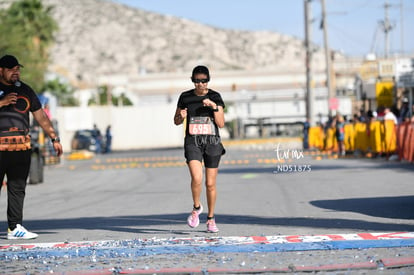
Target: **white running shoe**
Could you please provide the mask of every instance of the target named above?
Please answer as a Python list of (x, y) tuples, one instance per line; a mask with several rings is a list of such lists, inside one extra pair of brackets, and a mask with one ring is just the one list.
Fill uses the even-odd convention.
[(34, 239), (38, 237), (38, 234), (31, 232), (25, 229), (22, 225), (18, 224), (17, 224), (15, 229), (12, 232), (9, 228), (8, 230), (7, 239), (11, 240), (20, 239)]

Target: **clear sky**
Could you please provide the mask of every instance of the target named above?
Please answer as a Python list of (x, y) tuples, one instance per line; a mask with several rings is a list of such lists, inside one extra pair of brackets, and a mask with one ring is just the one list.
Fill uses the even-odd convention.
[[(379, 56), (383, 56), (385, 47), (385, 35), (380, 23), (385, 21), (385, 3), (389, 3), (388, 16), (392, 29), (389, 33), (389, 55), (398, 54), (402, 52), (414, 55), (414, 45), (413, 33), (414, 25), (414, 0), (325, 0), (326, 5), (328, 41), (329, 47), (352, 56), (363, 56), (372, 51)], [(303, 39), (305, 26), (304, 19), (304, 0), (211, 0), (205, 1), (183, 0), (111, 0), (148, 11), (185, 18), (212, 26), (228, 29), (249, 30), (268, 30), (294, 36)], [(312, 41), (319, 45), (323, 46), (323, 34), (320, 24), (322, 11), (321, 6), (321, 0), (311, 0), (311, 9), (313, 21), (312, 26)]]

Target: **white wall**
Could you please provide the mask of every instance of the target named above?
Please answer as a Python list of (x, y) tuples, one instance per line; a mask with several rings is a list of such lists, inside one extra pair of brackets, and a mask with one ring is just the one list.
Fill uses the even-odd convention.
[[(104, 135), (107, 126), (111, 124), (113, 137), (112, 150), (144, 149), (151, 148), (182, 147), (183, 143), (184, 130), (182, 125), (178, 126), (174, 125), (173, 118), (176, 107), (177, 98), (173, 97), (170, 102), (150, 97), (137, 106), (125, 106), (121, 107), (109, 106), (75, 107), (58, 107), (55, 117), (58, 122), (59, 132), (65, 152), (70, 152), (71, 140), (75, 131), (81, 129), (92, 129), (95, 123)], [(271, 91), (267, 93), (257, 93), (255, 100), (252, 94), (234, 93), (223, 93), (223, 99), (227, 105), (226, 121), (238, 118), (247, 119), (251, 118), (270, 117), (279, 123), (305, 121), (306, 111), (305, 102), (302, 89), (302, 96), (294, 91), (284, 91), (285, 95), (281, 95), (282, 91)], [(325, 97), (319, 95), (314, 101), (314, 115), (321, 113), (326, 117), (328, 113), (328, 105)], [(352, 114), (351, 98), (339, 98), (339, 111), (343, 114), (348, 116)], [(224, 139), (229, 136), (227, 132), (224, 128), (219, 131)], [(268, 99), (259, 98), (268, 95)], [(315, 122), (320, 118), (315, 117)]]
[(115, 107), (111, 106), (87, 107), (58, 107), (55, 118), (57, 119), (59, 132), (65, 152), (71, 151), (70, 145), (74, 132), (79, 129), (91, 129), (95, 123), (104, 135), (107, 126), (111, 124), (113, 139), (112, 146), (113, 150), (143, 149), (148, 148), (156, 148), (182, 146), (184, 134), (183, 126), (176, 126), (173, 122), (173, 117), (175, 112), (176, 102), (171, 104), (142, 106), (134, 107)]

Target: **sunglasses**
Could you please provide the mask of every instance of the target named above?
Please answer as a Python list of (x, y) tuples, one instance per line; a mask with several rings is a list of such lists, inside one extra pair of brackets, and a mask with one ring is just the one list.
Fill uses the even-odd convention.
[(210, 81), (207, 79), (195, 79), (195, 78), (191, 80), (195, 83), (207, 83)]

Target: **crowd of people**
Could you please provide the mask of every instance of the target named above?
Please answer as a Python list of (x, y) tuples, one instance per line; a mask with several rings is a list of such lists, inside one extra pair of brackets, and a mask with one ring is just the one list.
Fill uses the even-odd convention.
[[(379, 107), (375, 110), (361, 111), (355, 114), (350, 118), (339, 113), (331, 117), (324, 123), (318, 121), (318, 125), (324, 130), (325, 134), (329, 128), (335, 129), (335, 137), (338, 147), (337, 154), (342, 156), (346, 154), (344, 143), (345, 137), (345, 124), (350, 123), (356, 123), (360, 122), (365, 123), (369, 123), (375, 121), (381, 121), (392, 120), (396, 126), (403, 123), (414, 123), (414, 105), (412, 105), (410, 110), (408, 98), (403, 98), (401, 108)], [(308, 120), (303, 125), (303, 145), (304, 149), (309, 149), (309, 131), (310, 125)]]
[[(402, 101), (401, 108), (380, 107), (375, 110), (361, 111), (353, 115), (352, 119), (338, 113), (334, 116), (330, 117), (325, 123), (319, 122), (318, 126), (322, 128), (325, 134), (326, 134), (329, 129), (334, 129), (335, 133), (335, 137), (337, 144), (337, 153), (340, 157), (346, 154), (344, 142), (345, 140), (345, 125), (351, 123), (370, 123), (376, 121), (385, 121), (390, 120), (394, 122), (394, 125), (398, 125), (404, 123), (414, 123), (414, 105), (412, 105), (410, 110), (408, 99), (405, 97)], [(303, 125), (303, 149), (309, 149), (309, 133), (310, 125), (308, 120)]]
[(401, 123), (408, 122), (414, 122), (414, 105), (411, 106), (411, 113), (410, 110), (408, 100), (407, 98), (404, 98), (402, 102), (401, 108), (379, 107), (375, 110), (361, 111), (353, 116), (354, 117), (348, 121), (351, 122), (368, 122), (378, 120), (382, 121), (383, 120), (393, 120), (396, 125)]

